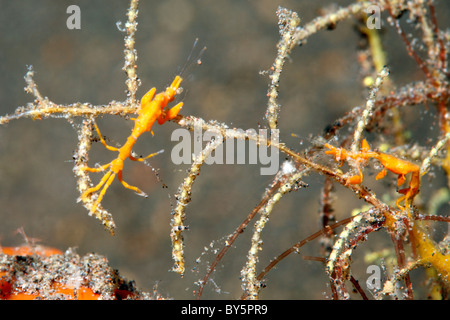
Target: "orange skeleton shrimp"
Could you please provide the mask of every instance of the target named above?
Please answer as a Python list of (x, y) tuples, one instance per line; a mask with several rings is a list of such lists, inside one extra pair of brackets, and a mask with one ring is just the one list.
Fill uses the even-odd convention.
[(419, 191), (420, 183), (420, 167), (406, 160), (399, 159), (394, 156), (371, 150), (367, 141), (363, 139), (360, 152), (350, 152), (342, 148), (337, 148), (328, 144), (325, 144), (325, 148), (331, 149), (324, 153), (334, 155), (335, 159), (343, 164), (343, 163), (348, 157), (355, 161), (358, 174), (348, 178), (348, 183), (353, 184), (358, 184), (362, 183), (363, 175), (359, 164), (364, 162), (371, 158), (377, 159), (383, 165), (384, 169), (376, 175), (376, 180), (383, 179), (386, 175), (388, 170), (398, 175), (397, 186), (403, 185), (406, 180), (406, 175), (411, 172), (410, 187), (397, 191), (404, 195), (396, 201), (397, 206), (402, 210), (405, 208), (399, 204), (404, 201), (405, 206), (409, 211), (409, 206)]
[(90, 210), (91, 212), (95, 212), (116, 175), (123, 186), (134, 191), (138, 194), (144, 196), (148, 196), (138, 188), (127, 183), (122, 179), (122, 172), (124, 160), (129, 159), (135, 161), (143, 161), (157, 154), (153, 153), (143, 158), (136, 158), (131, 155), (132, 149), (140, 136), (144, 133), (150, 131), (153, 135), (152, 126), (156, 120), (160, 125), (176, 117), (182, 107), (183, 103), (181, 102), (165, 112), (163, 110), (169, 102), (173, 101), (182, 80), (181, 76), (176, 76), (171, 85), (163, 92), (156, 94), (156, 88), (153, 88), (146, 93), (141, 100), (141, 104), (139, 109), (137, 118), (131, 118), (136, 122), (133, 129), (125, 144), (120, 148), (109, 146), (103, 138), (97, 125), (94, 123), (95, 128), (102, 144), (109, 150), (119, 152), (118, 157), (109, 163), (96, 168), (85, 167), (83, 170), (94, 172), (98, 172), (103, 171), (109, 168), (109, 170), (97, 185), (84, 191), (80, 197), (83, 202), (86, 202), (91, 194), (102, 188), (96, 200)]

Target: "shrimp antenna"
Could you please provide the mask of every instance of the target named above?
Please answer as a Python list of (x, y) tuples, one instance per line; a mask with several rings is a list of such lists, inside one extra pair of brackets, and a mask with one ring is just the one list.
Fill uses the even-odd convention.
[(196, 38), (193, 45), (191, 50), (187, 58), (185, 63), (178, 73), (178, 75), (182, 76), (183, 72), (184, 74), (188, 68), (195, 64), (198, 65), (202, 64), (201, 57), (206, 50), (206, 46), (204, 47), (194, 56), (199, 39), (197, 38)]

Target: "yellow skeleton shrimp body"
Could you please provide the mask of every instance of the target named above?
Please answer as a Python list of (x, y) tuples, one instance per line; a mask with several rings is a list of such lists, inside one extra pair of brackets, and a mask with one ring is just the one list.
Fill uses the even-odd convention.
[(397, 186), (403, 185), (406, 180), (406, 175), (411, 172), (410, 187), (397, 191), (404, 195), (396, 201), (398, 207), (403, 210), (405, 208), (400, 204), (403, 200), (407, 210), (409, 210), (409, 205), (411, 205), (414, 198), (419, 193), (420, 183), (420, 167), (410, 162), (391, 155), (371, 150), (369, 145), (364, 138), (361, 145), (361, 150), (358, 152), (350, 152), (342, 148), (337, 148), (329, 144), (325, 144), (325, 147), (329, 149), (324, 153), (333, 155), (337, 161), (342, 162), (349, 158), (355, 161), (358, 174), (348, 178), (348, 183), (353, 184), (360, 184), (364, 178), (360, 166), (360, 164), (371, 158), (378, 160), (382, 165), (384, 167), (382, 171), (377, 174), (376, 179), (377, 180), (384, 178), (387, 174), (387, 170), (398, 175)]
[(123, 163), (128, 158), (134, 161), (143, 161), (157, 154), (153, 153), (143, 158), (136, 158), (131, 155), (133, 146), (136, 144), (138, 138), (144, 133), (150, 131), (153, 135), (152, 126), (156, 120), (160, 125), (176, 117), (182, 107), (183, 103), (181, 102), (165, 112), (164, 110), (168, 103), (173, 101), (181, 83), (182, 79), (180, 76), (176, 76), (171, 85), (163, 92), (156, 94), (156, 87), (150, 90), (142, 97), (137, 119), (133, 117), (135, 124), (133, 129), (125, 144), (119, 148), (109, 146), (103, 138), (97, 125), (94, 123), (95, 128), (100, 138), (101, 143), (109, 150), (118, 152), (119, 154), (116, 159), (107, 164), (101, 166), (97, 168), (84, 167), (83, 170), (91, 172), (99, 172), (109, 169), (97, 185), (84, 191), (80, 197), (83, 202), (87, 201), (90, 195), (102, 189), (90, 210), (92, 213), (96, 211), (98, 206), (101, 202), (108, 188), (113, 181), (116, 175), (123, 186), (134, 191), (140, 195), (147, 196), (140, 189), (125, 182), (122, 178)]

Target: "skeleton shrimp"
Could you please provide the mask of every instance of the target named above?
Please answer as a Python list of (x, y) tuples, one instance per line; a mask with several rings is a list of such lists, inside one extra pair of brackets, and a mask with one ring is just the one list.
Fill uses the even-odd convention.
[(407, 211), (414, 198), (419, 193), (420, 183), (420, 167), (408, 161), (396, 158), (395, 156), (371, 150), (368, 142), (364, 139), (361, 145), (361, 151), (357, 152), (350, 152), (342, 148), (337, 148), (329, 144), (325, 144), (325, 147), (329, 149), (324, 153), (334, 155), (336, 160), (342, 163), (348, 158), (355, 160), (358, 175), (350, 176), (347, 180), (349, 184), (360, 184), (363, 180), (363, 175), (360, 166), (360, 164), (366, 161), (370, 158), (374, 158), (380, 162), (384, 168), (376, 175), (376, 180), (383, 179), (386, 175), (388, 170), (398, 175), (397, 186), (403, 185), (406, 180), (406, 175), (411, 172), (410, 187), (397, 191), (404, 195), (396, 201), (396, 205), (403, 211), (404, 207), (400, 205), (403, 200)]
[(124, 187), (134, 191), (141, 196), (148, 196), (138, 188), (130, 185), (122, 179), (122, 173), (124, 162), (127, 158), (133, 161), (143, 161), (156, 155), (158, 153), (153, 153), (143, 158), (136, 158), (131, 155), (133, 146), (136, 144), (138, 138), (144, 133), (150, 131), (153, 135), (152, 126), (156, 120), (160, 125), (176, 117), (183, 106), (183, 101), (166, 111), (163, 110), (169, 102), (173, 101), (178, 91), (182, 79), (180, 76), (176, 76), (171, 85), (163, 92), (156, 94), (156, 87), (149, 90), (142, 98), (137, 118), (132, 118), (135, 124), (133, 129), (125, 144), (119, 148), (113, 147), (108, 145), (102, 136), (96, 122), (94, 125), (101, 142), (108, 150), (119, 152), (118, 157), (109, 163), (96, 168), (85, 167), (82, 169), (91, 172), (100, 172), (109, 169), (96, 186), (90, 188), (83, 192), (80, 198), (83, 202), (87, 201), (90, 195), (102, 189), (90, 210), (92, 213), (96, 211), (98, 206), (101, 202), (107, 190), (113, 181), (116, 175), (118, 179)]

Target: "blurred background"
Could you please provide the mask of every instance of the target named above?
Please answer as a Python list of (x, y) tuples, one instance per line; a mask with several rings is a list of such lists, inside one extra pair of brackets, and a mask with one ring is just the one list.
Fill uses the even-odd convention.
[[(147, 199), (138, 196), (115, 181), (106, 194), (103, 205), (112, 214), (117, 226), (116, 235), (112, 236), (78, 203), (72, 156), (77, 144), (76, 131), (66, 119), (19, 119), (0, 127), (0, 245), (5, 246), (21, 245), (25, 240), (16, 230), (22, 227), (29, 238), (38, 239), (40, 244), (64, 250), (73, 246), (81, 256), (91, 251), (106, 256), (113, 267), (143, 290), (151, 291), (155, 284), (162, 295), (178, 299), (191, 299), (196, 288), (195, 282), (201, 279), (225, 240), (259, 202), (272, 177), (259, 175), (260, 165), (205, 165), (195, 183), (185, 222), (191, 229), (185, 233), (186, 274), (183, 278), (169, 271), (173, 266), (169, 233), (171, 207), (175, 204), (174, 195), (186, 174), (188, 166), (172, 164), (169, 152), (176, 143), (169, 139), (177, 125), (173, 123), (153, 127), (156, 136), (142, 135), (133, 151), (144, 156), (164, 148), (165, 152), (151, 159), (151, 165), (158, 170), (159, 181), (152, 169), (140, 163), (125, 162), (124, 180), (150, 194)], [(140, 2), (136, 40), (138, 72), (142, 85), (138, 93), (139, 98), (153, 86), (162, 91), (184, 65), (195, 39), (199, 37), (199, 48), (206, 46), (201, 65), (190, 67), (184, 76), (182, 100), (185, 104), (181, 113), (226, 123), (231, 127), (256, 129), (266, 125), (264, 117), (267, 104), (268, 77), (259, 73), (270, 68), (276, 55), (276, 45), (279, 39), (276, 11), (278, 5), (296, 11), (305, 25), (333, 2), (327, 1), (235, 0), (231, 1), (181, 0), (153, 1)], [(129, 0), (68, 1), (32, 0), (12, 1), (0, 0), (0, 115), (10, 114), (34, 99), (24, 92), (26, 67), (31, 64), (35, 71), (35, 80), (42, 94), (55, 103), (87, 102), (98, 105), (126, 98), (123, 65), (124, 34), (116, 25), (120, 20), (124, 26)], [(308, 39), (307, 44), (294, 50), (281, 77), (279, 102), (282, 106), (279, 123), (282, 141), (298, 152), (310, 143), (311, 135), (320, 135), (328, 124), (355, 106), (364, 104), (367, 92), (361, 85), (357, 55), (360, 38), (355, 29), (355, 20), (339, 23), (334, 31), (322, 31)], [(318, 216), (320, 192), (324, 177), (314, 174), (305, 180), (311, 187), (287, 195), (277, 205), (263, 234), (264, 244), (258, 267), (260, 271), (274, 257), (320, 228)], [(300, 255), (291, 255), (270, 272), (261, 297), (268, 299), (323, 299), (331, 294), (320, 262), (304, 261)], [(223, 259), (204, 292), (204, 299), (235, 299), (241, 296), (240, 272), (250, 245), (253, 221)], [(382, 30), (393, 81), (400, 86), (423, 77), (392, 28), (384, 25)], [(97, 120), (103, 135), (108, 137), (112, 146), (124, 143), (134, 123), (120, 117), (106, 116)], [(336, 217), (340, 219), (350, 216), (349, 208), (363, 204), (349, 192), (337, 186)], [(117, 155), (94, 142), (90, 156), (90, 165), (108, 163)], [(73, 3), (81, 8), (81, 30), (68, 30), (66, 8)], [(386, 235), (376, 233), (356, 255), (382, 248)], [(438, 12), (441, 29), (448, 28), (449, 2), (439, 1)], [(302, 255), (319, 256), (319, 242), (315, 241), (303, 248)], [(365, 284), (364, 263), (360, 258), (360, 281)], [(338, 1), (343, 7), (353, 1)], [(101, 173), (90, 177), (96, 182)]]

